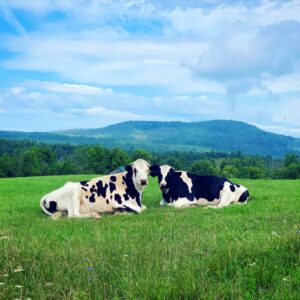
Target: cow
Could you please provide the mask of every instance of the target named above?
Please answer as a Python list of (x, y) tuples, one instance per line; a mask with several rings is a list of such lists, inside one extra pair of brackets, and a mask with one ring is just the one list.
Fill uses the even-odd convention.
[(238, 184), (236, 184), (225, 178), (216, 176), (199, 175), (182, 171), (177, 171), (170, 166), (166, 165), (160, 166), (154, 165), (150, 167), (150, 175), (153, 177), (157, 176), (160, 188), (162, 192), (163, 199), (160, 201), (160, 205), (166, 205), (177, 208), (185, 207), (193, 205), (198, 205), (207, 206), (213, 208), (220, 208), (225, 207), (232, 203), (243, 204), (247, 202), (250, 196), (249, 191), (244, 187)]
[(146, 207), (142, 205), (142, 194), (145, 187), (148, 183), (149, 163), (142, 159), (138, 159), (129, 166), (125, 166), (125, 172), (95, 178), (88, 181), (74, 182), (68, 182), (62, 187), (49, 193), (41, 198), (40, 203), (40, 207), (47, 215), (52, 216), (59, 214), (66, 214), (70, 217), (77, 218), (99, 218), (101, 213), (121, 213), (125, 212), (136, 213), (141, 213)]

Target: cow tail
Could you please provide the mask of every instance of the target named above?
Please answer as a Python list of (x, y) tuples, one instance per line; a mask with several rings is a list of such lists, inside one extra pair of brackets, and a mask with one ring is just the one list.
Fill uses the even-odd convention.
[(55, 214), (53, 213), (52, 213), (45, 207), (46, 203), (46, 201), (44, 197), (40, 200), (40, 206), (44, 213), (48, 215), (48, 216), (52, 216)]

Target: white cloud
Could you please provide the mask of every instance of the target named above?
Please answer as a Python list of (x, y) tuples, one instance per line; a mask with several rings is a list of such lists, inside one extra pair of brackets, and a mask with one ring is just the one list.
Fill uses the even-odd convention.
[(274, 112), (273, 120), (276, 122), (290, 122), (295, 124), (299, 124), (299, 120), (300, 102), (300, 97), (295, 97), (297, 98), (290, 98), (280, 102), (275, 109), (275, 114)]
[(80, 114), (84, 114), (94, 116), (109, 118), (118, 118), (124, 120), (124, 119), (129, 120), (135, 120), (144, 118), (141, 115), (135, 114), (128, 112), (115, 110), (106, 108), (102, 106), (96, 106), (94, 107), (90, 107), (82, 109), (70, 109), (69, 111), (72, 113)]
[(184, 43), (178, 42), (149, 41), (145, 40), (135, 41), (120, 40), (118, 41), (102, 40), (96, 37), (91, 39), (82, 37), (78, 39), (71, 36), (59, 37), (51, 36), (46, 39), (40, 35), (21, 37), (14, 37), (6, 41), (8, 48), (18, 54), (18, 58), (7, 59), (1, 63), (3, 67), (11, 70), (52, 71), (69, 80), (74, 81), (113, 86), (113, 85), (134, 86), (154, 86), (167, 87), (171, 92), (173, 88), (181, 92), (185, 90), (197, 91), (218, 90), (222, 89), (222, 84), (208, 80), (204, 81), (193, 77), (190, 71), (185, 68), (182, 63), (187, 57), (196, 59), (207, 47), (206, 43), (188, 42)]
[[(14, 86), (7, 86), (0, 94), (1, 110), (28, 116), (51, 116), (50, 126), (58, 126), (55, 118), (67, 119), (65, 127), (78, 127), (78, 119), (87, 127), (100, 126), (131, 119), (142, 119), (195, 121), (204, 119), (231, 118), (269, 126), (279, 121), (282, 128), (288, 128), (288, 122), (299, 124), (296, 114), (299, 110), (297, 103), (300, 90), (299, 36), (300, 32), (300, 0), (284, 1), (258, 1), (250, 5), (248, 1), (208, 1), (180, 0), (168, 1), (148, 0), (52, 0), (36, 1), (6, 0), (6, 19), (20, 35), (4, 35), (0, 47), (11, 54), (0, 60), (0, 66), (5, 73), (17, 75)], [(14, 13), (15, 9), (32, 17), (29, 30), (16, 19)], [(44, 81), (30, 79), (33, 72), (32, 78), (48, 78)], [(288, 93), (296, 94), (292, 100), (288, 97)], [(58, 19), (50, 19), (58, 13)]]
[(267, 78), (263, 81), (265, 86), (275, 94), (279, 93), (294, 92), (300, 92), (300, 73), (292, 73), (294, 74), (289, 74), (281, 76), (275, 77), (271, 77)]
[[(34, 89), (38, 89), (45, 90), (50, 92), (59, 93), (70, 93), (86, 95), (108, 95), (113, 93), (112, 89), (106, 88), (102, 88), (94, 86), (87, 85), (81, 84), (76, 84), (62, 83), (45, 81), (27, 80), (23, 85), (24, 87)], [(19, 91), (19, 88), (14, 88), (18, 90), (15, 91)]]
[(262, 129), (263, 130), (271, 132), (278, 134), (282, 134), (284, 135), (298, 137), (300, 138), (300, 127), (294, 124), (293, 124), (287, 123), (289, 124), (274, 125), (256, 124), (252, 124)]
[[(26, 34), (26, 30), (24, 28), (15, 16), (7, 3), (5, 1), (0, 3), (0, 9), (2, 9), (2, 12), (4, 17), (9, 24), (15, 29), (18, 34), (22, 35)], [(0, 17), (1, 15), (1, 10), (0, 12)]]

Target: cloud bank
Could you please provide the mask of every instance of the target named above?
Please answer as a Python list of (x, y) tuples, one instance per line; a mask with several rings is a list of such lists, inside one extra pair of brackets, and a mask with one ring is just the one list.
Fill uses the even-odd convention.
[(41, 130), (40, 120), (44, 120), (42, 128), (46, 130), (98, 127), (130, 119), (142, 119), (196, 121), (221, 118), (242, 120), (273, 131), (300, 137), (300, 122), (297, 116), (300, 106), (300, 1), (182, 1), (130, 0), (114, 1), (78, 0), (28, 1), (13, 0), (3, 2), (0, 12), (1, 24), (0, 64), (2, 80), (0, 86), (0, 125), (2, 129)]

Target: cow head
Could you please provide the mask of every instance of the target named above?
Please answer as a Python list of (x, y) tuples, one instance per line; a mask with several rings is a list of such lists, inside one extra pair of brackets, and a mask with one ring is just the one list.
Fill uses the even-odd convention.
[(143, 190), (143, 189), (148, 183), (148, 177), (150, 164), (146, 161), (142, 159), (137, 159), (137, 160), (133, 162), (130, 166), (126, 166), (125, 169), (128, 173), (132, 174), (132, 179), (135, 186), (138, 190)]
[(161, 191), (165, 191), (166, 192), (169, 188), (167, 182), (168, 180), (175, 170), (170, 166), (169, 165), (157, 166), (159, 165), (154, 165), (150, 167), (150, 175), (153, 177), (157, 176), (158, 177), (158, 181)]

